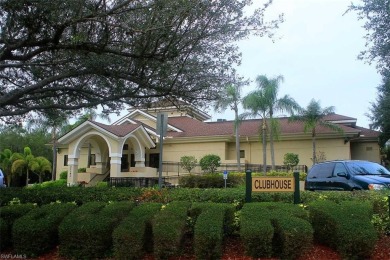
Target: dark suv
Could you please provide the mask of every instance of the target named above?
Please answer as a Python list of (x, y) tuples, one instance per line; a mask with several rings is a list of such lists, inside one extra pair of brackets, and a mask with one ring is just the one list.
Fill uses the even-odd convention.
[(351, 160), (342, 160), (338, 161), (332, 161), (315, 164), (309, 171), (305, 183), (305, 190), (360, 190), (362, 189), (367, 190), (378, 190), (388, 188), (390, 188), (390, 172), (384, 167), (377, 163), (367, 161)]

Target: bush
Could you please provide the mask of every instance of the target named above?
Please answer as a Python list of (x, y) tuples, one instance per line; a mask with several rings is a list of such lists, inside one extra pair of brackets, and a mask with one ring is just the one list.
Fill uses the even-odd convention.
[(188, 171), (189, 174), (193, 168), (195, 168), (197, 163), (197, 159), (193, 156), (182, 156), (180, 159), (180, 164), (182, 168)]
[(187, 212), (191, 205), (192, 204), (188, 202), (178, 201), (170, 203), (158, 213), (155, 217), (153, 222), (154, 244), (154, 254), (157, 259), (166, 259), (170, 257), (178, 254), (185, 233), (187, 216)]
[(15, 220), (21, 217), (26, 214), (31, 210), (36, 207), (35, 205), (31, 204), (18, 204), (20, 205), (15, 205), (5, 206), (0, 208), (1, 223), (0, 238), (0, 248), (3, 250), (11, 246), (12, 242), (12, 227)]
[(145, 203), (133, 209), (130, 213), (128, 217), (124, 219), (114, 231), (112, 236), (113, 238), (114, 255), (115, 259), (141, 259), (145, 252), (151, 252), (153, 249), (153, 239), (152, 224), (151, 222), (154, 216), (161, 208), (162, 204), (158, 203)]
[(60, 180), (67, 180), (68, 171), (62, 171), (60, 174)]
[(321, 243), (328, 245), (336, 250), (341, 254), (343, 258), (368, 259), (374, 249), (377, 239), (377, 234), (373, 226), (370, 221), (373, 213), (372, 205), (367, 202), (360, 202), (344, 201), (339, 204), (329, 201), (317, 201), (310, 204), (309, 208), (312, 225), (315, 231), (315, 239)]
[(64, 220), (60, 227), (60, 237), (61, 241), (60, 250), (60, 254), (72, 258), (86, 258), (88, 259), (99, 258), (110, 255), (110, 250), (112, 246), (112, 233), (114, 229), (124, 217), (126, 217), (134, 206), (134, 202), (126, 202), (115, 202), (102, 207), (101, 203), (96, 204), (88, 211), (77, 212)]
[(227, 204), (203, 203), (194, 204), (191, 210), (199, 213), (198, 214), (194, 228), (194, 248), (196, 259), (219, 259), (222, 254), (222, 247), (223, 239), (225, 234), (230, 234), (232, 227), (234, 215), (234, 206)]
[(279, 257), (282, 259), (295, 259), (312, 246), (313, 234), (313, 230), (310, 224), (307, 220), (309, 215), (304, 210), (296, 205), (281, 203), (251, 203), (244, 205), (241, 215), (241, 226), (240, 235), (245, 245), (247, 254), (253, 257), (270, 257), (271, 255)]
[[(223, 174), (206, 174), (202, 175), (189, 175), (180, 177), (179, 182), (180, 187), (191, 188), (223, 188), (225, 185), (223, 177)], [(227, 187), (237, 187), (244, 184), (245, 179), (244, 174), (238, 173), (232, 173), (228, 175), (227, 183)]]
[(203, 156), (200, 160), (199, 164), (200, 164), (202, 170), (206, 172), (213, 173), (215, 172), (220, 165), (221, 160), (220, 156), (212, 154), (210, 154)]
[(80, 232), (81, 229), (86, 230), (88, 228), (84, 226), (84, 221), (92, 220), (94, 219), (98, 222), (103, 221), (97, 217), (99, 212), (106, 204), (102, 202), (90, 202), (84, 204), (76, 209), (64, 218), (59, 227), (59, 254), (62, 256), (81, 259), (86, 257), (84, 254), (84, 249), (83, 244), (85, 240), (88, 240), (89, 236), (84, 233), (86, 232)]
[(43, 182), (40, 184), (34, 184), (27, 188), (39, 188), (56, 187), (67, 187), (67, 180), (65, 179), (58, 179), (60, 180), (53, 181), (49, 181)]
[(284, 159), (283, 164), (287, 166), (288, 170), (289, 170), (293, 167), (299, 164), (299, 158), (298, 154), (291, 153), (287, 153), (284, 155)]
[(30, 211), (25, 215), (15, 221), (12, 229), (13, 243), (13, 248), (18, 254), (22, 254), (28, 256), (37, 256), (55, 247), (58, 243), (58, 227), (63, 218), (71, 211), (76, 208), (76, 204), (63, 204), (56, 203), (52, 204), (48, 204)]

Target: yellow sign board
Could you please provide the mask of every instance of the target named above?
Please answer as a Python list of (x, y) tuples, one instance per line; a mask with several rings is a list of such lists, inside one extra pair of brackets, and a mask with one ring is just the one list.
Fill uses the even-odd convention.
[(295, 182), (294, 183), (294, 178), (288, 177), (255, 177), (253, 178), (252, 179), (252, 191), (255, 192), (283, 192), (285, 191), (294, 192)]

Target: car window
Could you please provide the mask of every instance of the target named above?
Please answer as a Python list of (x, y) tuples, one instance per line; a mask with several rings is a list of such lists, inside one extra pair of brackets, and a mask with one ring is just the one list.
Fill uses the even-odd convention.
[(346, 164), (352, 174), (357, 175), (390, 175), (390, 172), (385, 168), (381, 165), (377, 163), (362, 161), (357, 161), (355, 162), (347, 162)]
[(324, 163), (322, 164), (314, 165), (310, 171), (308, 175), (308, 178), (327, 178), (332, 176), (333, 170), (335, 166), (335, 163)]
[(336, 177), (337, 177), (337, 174), (342, 173), (343, 173), (347, 174), (347, 170), (343, 163), (336, 163), (334, 169), (333, 176)]

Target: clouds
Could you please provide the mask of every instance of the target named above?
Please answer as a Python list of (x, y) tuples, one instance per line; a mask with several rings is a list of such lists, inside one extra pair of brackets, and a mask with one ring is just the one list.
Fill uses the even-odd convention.
[[(375, 101), (376, 95), (376, 88), (380, 83), (380, 76), (376, 73), (375, 66), (366, 64), (362, 61), (357, 59), (359, 52), (365, 49), (363, 22), (357, 20), (356, 13), (345, 13), (351, 0), (274, 0), (267, 15), (268, 19), (272, 19), (280, 13), (285, 13), (285, 20), (276, 33), (276, 39), (274, 43), (267, 38), (252, 37), (240, 43), (240, 49), (243, 53), (241, 66), (237, 70), (243, 76), (252, 80), (258, 75), (265, 74), (270, 77), (282, 74), (285, 78), (285, 82), (281, 86), (280, 95), (289, 94), (299, 102), (301, 106), (306, 106), (312, 98), (320, 100), (322, 106), (335, 106), (336, 113), (358, 118), (358, 125), (368, 127), (369, 122), (365, 114), (369, 111), (370, 103)], [(222, 114), (214, 114), (212, 119), (222, 118), (233, 119), (233, 115), (229, 110)], [(254, 89), (256, 83), (252, 83), (243, 90), (243, 95)], [(265, 1), (255, 1), (257, 6)]]

